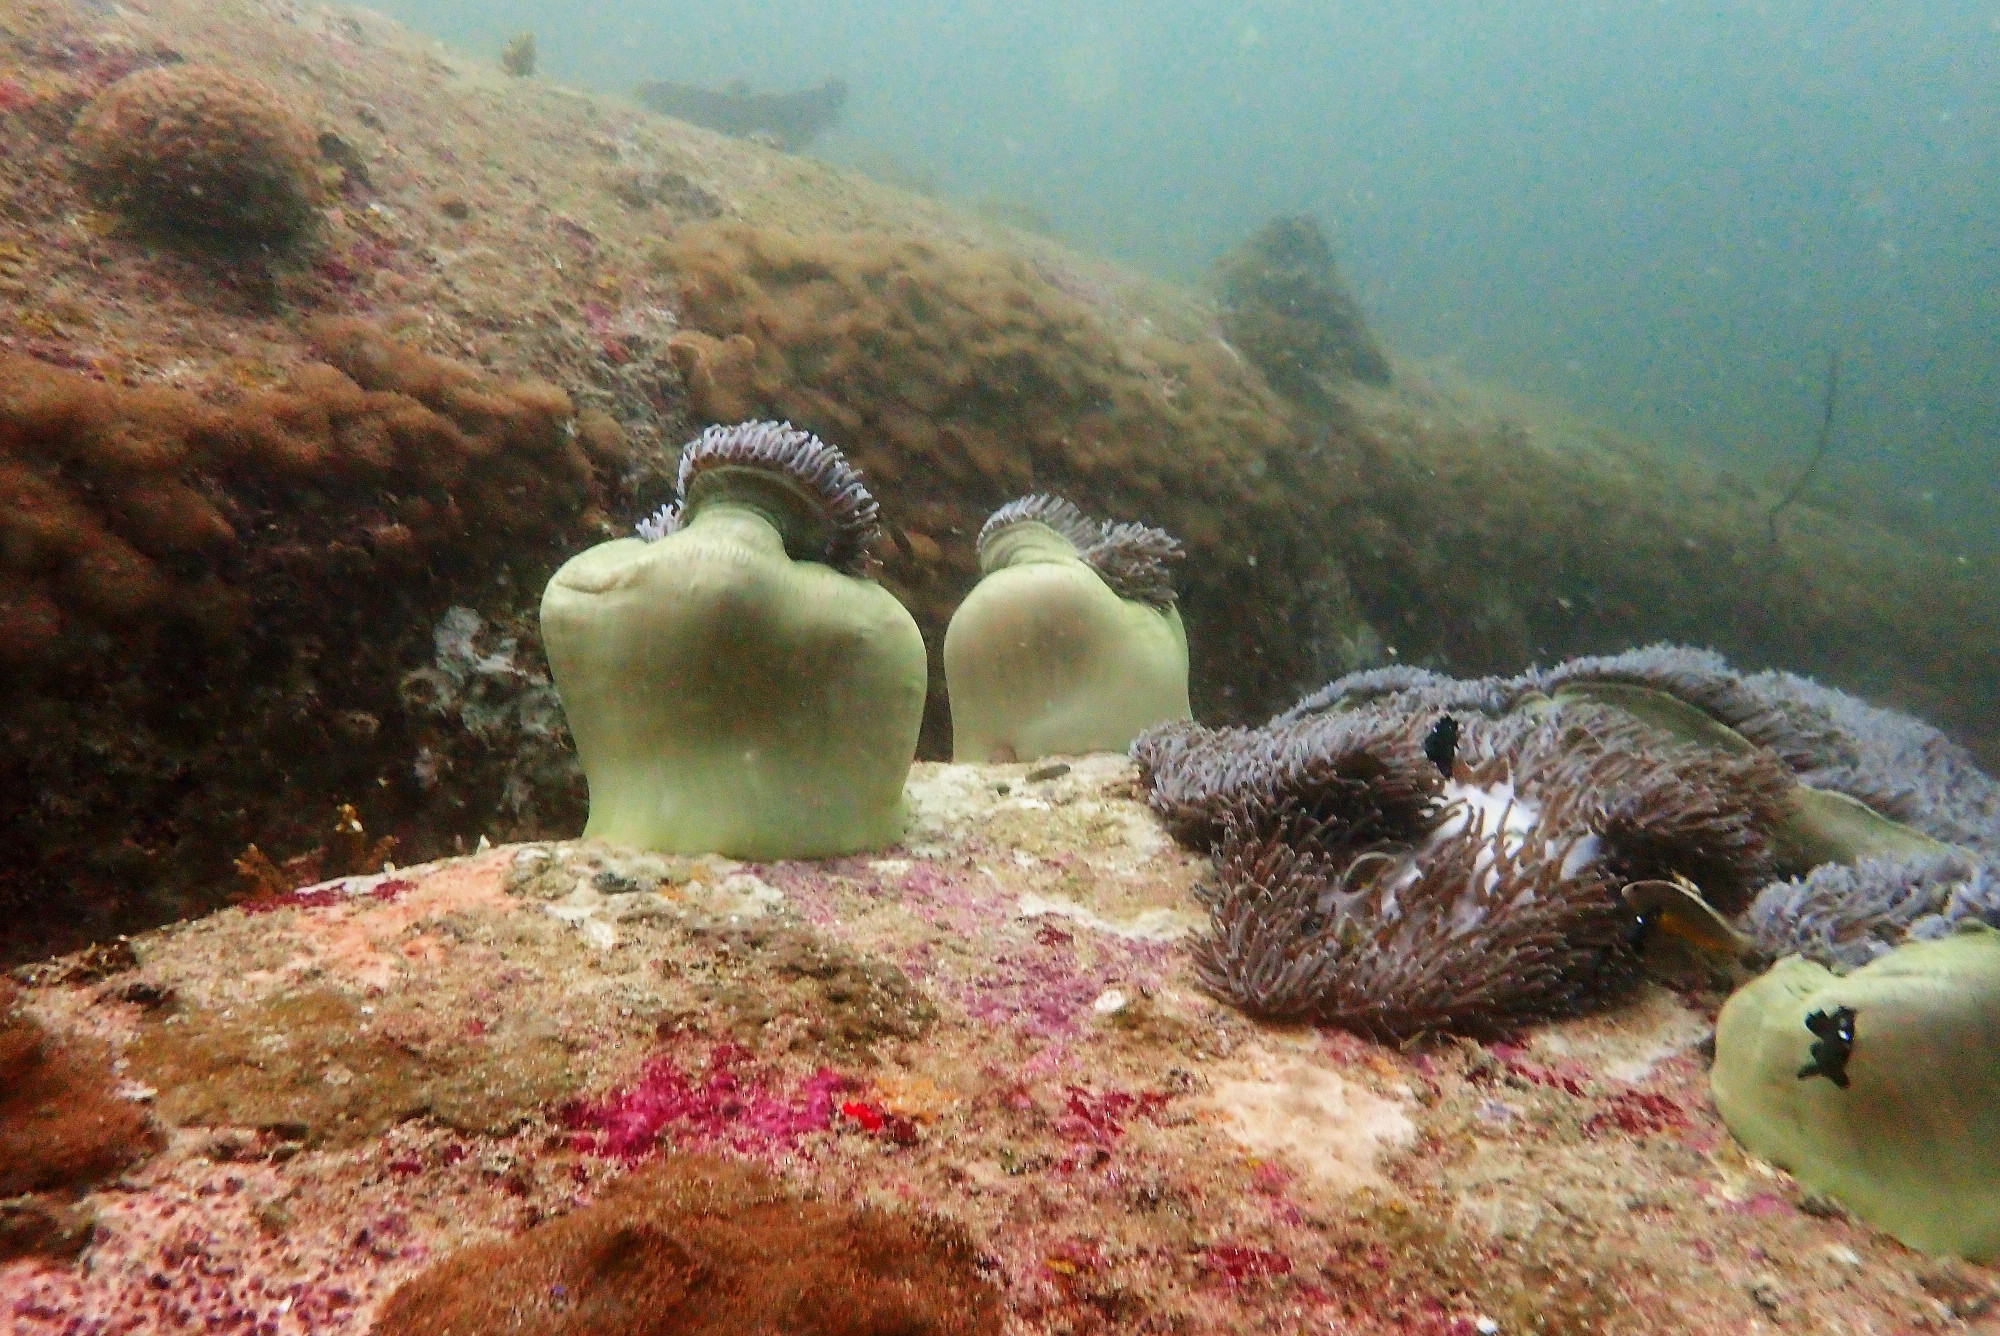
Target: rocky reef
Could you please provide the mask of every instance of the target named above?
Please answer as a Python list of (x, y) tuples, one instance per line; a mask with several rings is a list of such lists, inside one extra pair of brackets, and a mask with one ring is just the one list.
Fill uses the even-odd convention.
[(845, 81), (834, 77), (813, 88), (787, 92), (755, 92), (742, 83), (719, 89), (667, 81), (644, 82), (632, 92), (636, 100), (660, 114), (737, 136), (766, 138), (778, 148), (798, 152), (838, 121), (849, 91)]
[[(0, 570), (0, 657), (24, 689), (7, 702), (8, 777), (0, 812), (13, 832), (0, 876), (0, 951), (109, 934), (197, 907), (185, 897), (254, 841), (293, 854), (322, 842), (338, 795), (365, 803), (367, 820), (421, 848), (404, 823), (456, 757), (469, 765), (451, 781), (463, 801), (478, 752), (489, 755), (486, 804), (496, 807), (510, 762), (461, 725), (433, 742), (426, 722), (450, 710), (451, 664), (434, 628), (510, 580), (522, 564), (548, 564), (588, 527), (617, 462), (578, 443), (569, 396), (546, 384), (501, 381), (391, 342), (362, 322), (331, 319), (305, 334), (319, 357), (286, 383), (222, 408), (171, 388), (126, 389), (25, 357), (0, 358)], [(577, 809), (571, 785), (538, 783), (540, 804), (564, 815)]]
[[(1295, 228), (1224, 305), (784, 153), (441, 51), (371, 14), (254, 0), (0, 1), (0, 663), (14, 690), (0, 704), (0, 950), (25, 964), (0, 995), (0, 1315), (25, 1336), (158, 1328), (341, 1332), (523, 1316), (563, 1331), (588, 1296), (612, 1330), (646, 1304), (718, 1327), (797, 1319), (781, 1305), (832, 1287), (872, 1297), (822, 1318), (827, 1330), (1490, 1333), (1938, 1330), (1987, 1321), (2000, 1302), (1992, 1270), (1918, 1257), (1731, 1140), (1712, 1102), (1702, 1046), (1745, 968), (1658, 929), (1684, 876), (1750, 945), (1849, 970), (1995, 916), (2000, 794), (1975, 763), (2000, 758), (2000, 621), (1993, 569), (1800, 503), (1774, 537), (1758, 485), (1401, 360), (1388, 384), (1324, 254)], [(815, 863), (646, 854), (583, 841), (580, 779), (531, 612), (552, 571), (671, 499), (678, 443), (745, 417), (787, 418), (851, 456), (880, 504), (882, 581), (910, 607), (932, 651), (977, 576), (981, 520), (1024, 493), (1165, 527), (1186, 546), (1174, 600), (1194, 650), (1184, 754), (913, 768), (901, 845)], [(267, 131), (278, 194), (250, 189), (242, 242), (190, 245), (118, 180), (194, 180), (198, 144), (140, 130), (163, 176), (112, 163), (118, 88), (195, 97), (210, 145)], [(1839, 1047), (1787, 1012), (1766, 1087), (1839, 1068)], [(635, 1218), (667, 1214), (714, 1233), (701, 1256)], [(1729, 653), (1590, 657), (1666, 636)], [(944, 755), (949, 714), (934, 692), (920, 747)], [(1853, 1080), (1890, 1089), (1863, 1028)], [(1248, 311), (1311, 314), (1270, 341)]]

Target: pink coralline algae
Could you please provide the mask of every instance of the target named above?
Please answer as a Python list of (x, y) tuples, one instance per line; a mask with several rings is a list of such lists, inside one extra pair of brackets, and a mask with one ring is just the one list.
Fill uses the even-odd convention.
[(613, 1090), (600, 1101), (572, 1103), (561, 1111), (562, 1122), (575, 1133), (571, 1144), (577, 1152), (629, 1161), (644, 1157), (660, 1147), (663, 1136), (681, 1148), (728, 1149), (743, 1155), (768, 1157), (796, 1150), (804, 1138), (831, 1126), (838, 1094), (855, 1088), (855, 1081), (829, 1068), (821, 1068), (788, 1092), (774, 1090), (769, 1077), (749, 1070), (750, 1049), (726, 1043), (711, 1052), (705, 1073), (695, 1076), (683, 1071), (671, 1056), (658, 1056), (645, 1063), (637, 1082)]
[(1096, 960), (1087, 966), (1079, 962), (1072, 937), (1068, 933), (1038, 931), (1032, 939), (995, 955), (986, 969), (961, 987), (961, 1001), (974, 1021), (1007, 1022), (1041, 1039), (1063, 1039), (1078, 1032), (1090, 1015), (1093, 1002), (1113, 985), (1155, 986), (1165, 972), (1168, 950), (1164, 944), (1111, 939), (1094, 943)]
[(1064, 1087), (1064, 1113), (1055, 1123), (1056, 1132), (1070, 1141), (1110, 1145), (1123, 1138), (1126, 1122), (1135, 1117), (1155, 1118), (1172, 1096), (1156, 1091), (1133, 1093), (1119, 1090), (1095, 1091), (1072, 1085)]
[(329, 1336), (360, 1331), (362, 1313), (383, 1291), (385, 1268), (420, 1262), (423, 1250), (406, 1239), (374, 1239), (367, 1229), (345, 1248), (321, 1238), (312, 1249), (268, 1238), (249, 1217), (244, 1194), (229, 1192), (225, 1181), (218, 1195), (131, 1196), (103, 1201), (88, 1266), (81, 1268), (0, 1268), (0, 1314), (20, 1336), (127, 1336), (160, 1331), (238, 1332), (251, 1336)]
[(959, 879), (927, 866), (918, 866), (905, 873), (900, 882), (906, 907), (925, 923), (968, 937), (990, 928), (1005, 918), (1005, 910), (990, 893), (968, 887)]
[(1577, 1098), (1586, 1097), (1584, 1081), (1589, 1078), (1581, 1069), (1570, 1065), (1567, 1070), (1547, 1067), (1524, 1060), (1526, 1050), (1518, 1046), (1502, 1042), (1487, 1045), (1488, 1050), (1504, 1067), (1508, 1073), (1528, 1083), (1558, 1090)]
[(1596, 1135), (1615, 1128), (1635, 1137), (1681, 1128), (1688, 1123), (1686, 1112), (1676, 1101), (1661, 1093), (1632, 1090), (1618, 1093), (1605, 1102), (1604, 1106), (1584, 1121), (1583, 1128), (1586, 1134)]
[(1135, 1117), (1155, 1118), (1172, 1096), (1162, 1092), (1095, 1091), (1072, 1085), (1063, 1087), (1063, 1113), (1054, 1119), (1052, 1130), (1070, 1144), (1068, 1149), (1054, 1164), (1058, 1172), (1068, 1173), (1099, 1168), (1112, 1161), (1112, 1148), (1123, 1138), (1128, 1120)]
[(1202, 1267), (1216, 1277), (1225, 1287), (1234, 1288), (1250, 1280), (1270, 1278), (1290, 1274), (1295, 1268), (1290, 1258), (1281, 1253), (1233, 1244), (1213, 1244), (1204, 1251), (1201, 1258)]

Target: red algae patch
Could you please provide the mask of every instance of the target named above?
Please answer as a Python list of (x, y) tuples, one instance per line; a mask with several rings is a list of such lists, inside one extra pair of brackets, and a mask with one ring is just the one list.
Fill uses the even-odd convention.
[(601, 1100), (574, 1104), (563, 1110), (563, 1122), (576, 1131), (573, 1147), (583, 1153), (629, 1159), (641, 1158), (659, 1147), (663, 1135), (677, 1142), (723, 1146), (741, 1153), (793, 1151), (802, 1138), (830, 1127), (838, 1095), (856, 1083), (827, 1067), (816, 1071), (791, 1090), (773, 1089), (770, 1079), (745, 1067), (752, 1054), (741, 1046), (725, 1043), (709, 1055), (704, 1071), (690, 1074), (666, 1054), (649, 1060), (635, 1082), (612, 1091)]
[(598, 1203), (510, 1240), (466, 1249), (402, 1286), (384, 1306), (373, 1329), (378, 1336), (730, 1336), (781, 1331), (791, 1336), (995, 1336), (1002, 1330), (999, 1294), (979, 1277), (976, 1251), (961, 1229), (931, 1218), (866, 1208), (850, 1210), (788, 1195), (771, 1176), (748, 1166), (706, 1159), (672, 1159), (620, 1180)]

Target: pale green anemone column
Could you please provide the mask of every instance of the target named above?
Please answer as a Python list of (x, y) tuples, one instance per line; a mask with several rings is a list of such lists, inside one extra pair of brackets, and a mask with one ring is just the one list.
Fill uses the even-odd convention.
[(1718, 1110), (1744, 1147), (1790, 1171), (1805, 1188), (1832, 1196), (1864, 1220), (1918, 1250), (1990, 1263), (2000, 1260), (2000, 933), (1975, 924), (1943, 939), (1903, 945), (1843, 978), (1799, 957), (1789, 957), (1732, 996), (1719, 1017), (1711, 1083)]
[(1124, 750), (1139, 733), (1159, 722), (1189, 719), (1188, 649), (1167, 563), (1182, 556), (1179, 544), (1161, 531), (1134, 524), (1101, 525), (1061, 498), (1034, 495), (1005, 505), (988, 520), (978, 539), (982, 578), (955, 613), (946, 632), (943, 654), (952, 715), (954, 759), (960, 762), (1026, 760), (1051, 755)]
[(586, 836), (664, 852), (715, 853), (754, 859), (829, 856), (892, 845), (903, 832), (903, 787), (915, 751), (927, 685), (926, 653), (914, 619), (895, 597), (866, 576), (877, 507), (840, 451), (787, 424), (749, 423), (709, 429), (682, 454), (678, 501), (639, 527), (641, 536), (608, 542), (572, 558), (550, 581), (541, 608), (544, 644), (591, 792)]

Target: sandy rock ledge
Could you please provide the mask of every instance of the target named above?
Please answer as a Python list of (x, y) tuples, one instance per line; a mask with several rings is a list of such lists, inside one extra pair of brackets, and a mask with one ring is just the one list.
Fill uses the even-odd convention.
[(22, 970), (31, 1015), (69, 1044), (111, 1047), (120, 1090), (170, 1129), (167, 1149), (82, 1198), (95, 1230), (77, 1262), (31, 1257), (0, 1266), (0, 1310), (21, 1334), (148, 1330), (362, 1332), (395, 1287), (441, 1257), (579, 1208), (635, 1163), (680, 1149), (744, 1157), (826, 1201), (940, 1213), (967, 1229), (1017, 1331), (1552, 1332), (1993, 1330), (1991, 1273), (1918, 1257), (1852, 1223), (1736, 1149), (1712, 1111), (1700, 1052), (1721, 993), (1684, 960), (1622, 1011), (1504, 1043), (1397, 1052), (1335, 1033), (1258, 1027), (1197, 991), (1185, 960), (1206, 862), (1174, 846), (1143, 805), (1123, 757), (1052, 766), (917, 766), (907, 844), (876, 858), (760, 865), (645, 855), (584, 842), (522, 844), (297, 892), (278, 905), (231, 909), (134, 939), (130, 968), (71, 959)]

